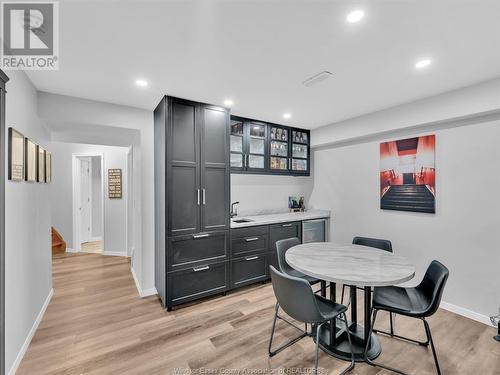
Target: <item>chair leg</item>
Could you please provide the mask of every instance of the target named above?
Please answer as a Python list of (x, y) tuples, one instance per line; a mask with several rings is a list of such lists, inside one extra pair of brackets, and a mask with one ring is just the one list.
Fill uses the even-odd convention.
[(315, 368), (313, 373), (316, 375), (318, 372), (319, 354), (319, 339), (321, 328), (322, 327), (324, 323), (320, 323), (316, 328), (316, 347), (315, 364)]
[(377, 310), (373, 309), (373, 314), (372, 323), (370, 328), (368, 337), (366, 341), (366, 345), (364, 353), (364, 358), (367, 363), (373, 366), (382, 368), (402, 375), (409, 375), (397, 369), (388, 366), (373, 362), (368, 356), (367, 354), (370, 346), (371, 337), (376, 319), (377, 314)]
[(343, 284), (342, 288), (341, 303), (342, 305), (344, 302), (344, 296), (345, 288), (345, 284)]
[(344, 370), (339, 375), (343, 375), (350, 371), (354, 368), (355, 364), (354, 350), (353, 349), (351, 335), (349, 330), (349, 326), (347, 320), (347, 318), (345, 313), (346, 312), (342, 313), (344, 324), (345, 322), (346, 332), (348, 337), (349, 347), (352, 355), (351, 356), (351, 362), (349, 366)]
[[(282, 318), (278, 315), (279, 308), (279, 304), (277, 303), (276, 302), (275, 310), (275, 314), (273, 322), (272, 330), (268, 348), (268, 353), (270, 357), (272, 357), (288, 347), (292, 345), (303, 338), (308, 336), (308, 333), (301, 330), (302, 329)], [(272, 348), (272, 343), (275, 331), (276, 323), (277, 319), (280, 319), (303, 332), (302, 333), (301, 335), (291, 340), (287, 343), (285, 344), (273, 351)]]
[(437, 372), (438, 375), (441, 375), (441, 372), (438, 360), (437, 355), (433, 341), (430, 329), (428, 322), (424, 318), (423, 320), (427, 336), (431, 346), (435, 364)]
[(391, 311), (389, 315), (390, 319), (390, 333), (391, 337), (394, 336), (394, 332), (393, 319), (394, 316), (392, 312)]
[(427, 340), (423, 342), (424, 341), (419, 341), (414, 339), (399, 335), (395, 334), (394, 331), (393, 325), (393, 321), (392, 317), (397, 315), (390, 312), (390, 316), (391, 328), (390, 332), (382, 331), (384, 330), (373, 329), (373, 332), (390, 336), (390, 337), (406, 341), (415, 344), (422, 346), (428, 346), (430, 341), (429, 340), (429, 335), (427, 335), (427, 330), (426, 333)]

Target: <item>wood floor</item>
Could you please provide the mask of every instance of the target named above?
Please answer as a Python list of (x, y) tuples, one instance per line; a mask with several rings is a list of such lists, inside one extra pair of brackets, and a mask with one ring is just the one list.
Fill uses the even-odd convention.
[(101, 241), (91, 241), (93, 242), (89, 242), (83, 243), (81, 245), (81, 251), (83, 252), (90, 253), (94, 253), (98, 254), (102, 253), (103, 246), (103, 242)]
[[(139, 298), (130, 270), (128, 258), (76, 253), (57, 256), (53, 259), (54, 296), (23, 360), (17, 374), (121, 374), (207, 374), (242, 375), (235, 370), (247, 369), (247, 375), (281, 374), (271, 369), (285, 369), (287, 374), (303, 374), (312, 367), (314, 359), (314, 345), (308, 337), (270, 359), (266, 353), (273, 315), (274, 299), (271, 284), (259, 285), (168, 312), (164, 311), (156, 297)], [(500, 374), (500, 344), (492, 340), (495, 329), (440, 309), (434, 316), (429, 319), (444, 374)], [(383, 352), (378, 360), (414, 374), (436, 374), (430, 349), (382, 337)], [(398, 317), (395, 325), (399, 333), (423, 339), (424, 333), (420, 322)], [(322, 352), (320, 356), (321, 374), (336, 374), (347, 363), (331, 358)], [(296, 335), (296, 330), (279, 322), (276, 338), (277, 344)], [(363, 364), (357, 364), (351, 374), (384, 374), (389, 373)], [(387, 318), (384, 314), (379, 326), (387, 326)]]

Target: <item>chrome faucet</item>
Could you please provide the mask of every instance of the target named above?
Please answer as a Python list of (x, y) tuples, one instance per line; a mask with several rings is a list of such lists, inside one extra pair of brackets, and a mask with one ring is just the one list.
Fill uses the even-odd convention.
[(240, 203), (238, 202), (240, 201), (236, 201), (236, 202), (231, 203), (231, 207), (230, 216), (232, 218), (237, 216), (237, 210), (235, 206)]

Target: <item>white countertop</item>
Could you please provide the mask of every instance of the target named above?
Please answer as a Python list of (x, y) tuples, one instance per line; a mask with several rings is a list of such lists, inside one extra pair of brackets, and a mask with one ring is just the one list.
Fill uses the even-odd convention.
[[(311, 210), (308, 210), (304, 212), (298, 212), (290, 213), (290, 212), (266, 214), (252, 215), (242, 216), (238, 216), (231, 219), (231, 229), (249, 227), (263, 225), (296, 221), (313, 220), (315, 219), (328, 218), (330, 217), (330, 211), (326, 210), (320, 210), (315, 209)], [(240, 223), (236, 223), (232, 220), (237, 220), (240, 219), (248, 219), (252, 221)]]

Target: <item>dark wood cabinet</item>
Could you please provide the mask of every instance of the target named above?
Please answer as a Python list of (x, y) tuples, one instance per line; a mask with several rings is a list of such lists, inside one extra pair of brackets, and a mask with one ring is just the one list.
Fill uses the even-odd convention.
[[(229, 110), (221, 107), (165, 96), (154, 111), (155, 151), (155, 285), (162, 301), (169, 309), (174, 305), (199, 297), (226, 290), (228, 286), (229, 227), (230, 174), (229, 151)], [(218, 262), (216, 266), (210, 266), (214, 261)]]
[(310, 175), (310, 134), (309, 130), (300, 129), (233, 116), (231, 116), (231, 141), (230, 145), (231, 161), (231, 173), (248, 173), (290, 175)]

